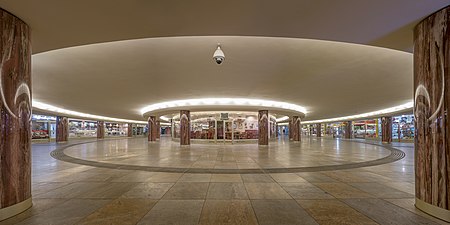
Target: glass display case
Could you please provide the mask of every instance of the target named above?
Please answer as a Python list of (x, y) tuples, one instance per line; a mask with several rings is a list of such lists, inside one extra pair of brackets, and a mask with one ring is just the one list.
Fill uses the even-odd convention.
[(96, 137), (97, 133), (97, 122), (93, 121), (89, 121), (74, 119), (69, 119), (69, 138), (75, 138), (92, 137)]
[(116, 136), (126, 136), (128, 135), (127, 130), (128, 132), (128, 124), (106, 122), (105, 125), (105, 136), (111, 136), (109, 137)]
[(33, 114), (32, 117), (31, 124), (31, 128), (32, 132), (31, 133), (32, 139), (49, 139), (56, 138), (56, 117), (52, 116)]

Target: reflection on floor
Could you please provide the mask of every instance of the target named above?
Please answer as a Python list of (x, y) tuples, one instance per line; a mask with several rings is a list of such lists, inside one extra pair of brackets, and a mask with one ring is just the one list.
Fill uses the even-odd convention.
[[(218, 174), (168, 173), (100, 168), (63, 162), (52, 158), (49, 153), (59, 146), (53, 144), (34, 144), (33, 149), (33, 207), (25, 212), (0, 223), (2, 224), (170, 224), (352, 224), (448, 224), (414, 209), (414, 190), (413, 149), (411, 144), (393, 144), (406, 153), (406, 157), (396, 162), (377, 166), (345, 170), (314, 172), (262, 174)], [(144, 139), (108, 140), (100, 144), (79, 145), (67, 152), (73, 156), (115, 163), (157, 164), (161, 166), (202, 166), (206, 168), (275, 167), (288, 167), (292, 165), (328, 165), (369, 160), (385, 156), (390, 152), (376, 146), (326, 139), (304, 139), (303, 144), (273, 143), (263, 158), (252, 145), (202, 146), (191, 145), (192, 154), (183, 153), (167, 139), (155, 144), (147, 144)]]

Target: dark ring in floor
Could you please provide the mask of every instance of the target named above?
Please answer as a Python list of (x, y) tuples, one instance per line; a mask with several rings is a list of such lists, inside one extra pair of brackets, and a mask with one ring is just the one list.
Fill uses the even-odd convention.
[[(66, 145), (58, 148), (50, 153), (51, 157), (63, 161), (83, 165), (105, 168), (115, 169), (132, 170), (155, 172), (184, 173), (197, 173), (220, 174), (251, 174), (274, 173), (287, 173), (310, 172), (341, 170), (350, 169), (373, 166), (385, 164), (397, 161), (405, 157), (406, 154), (402, 151), (386, 144), (372, 143), (360, 141), (352, 141), (353, 142), (357, 142), (363, 144), (373, 145), (382, 147), (390, 151), (390, 155), (379, 159), (368, 161), (338, 165), (337, 165), (306, 167), (280, 168), (247, 169), (218, 169), (196, 168), (159, 167), (145, 166), (140, 165), (118, 164), (100, 162), (81, 159), (64, 154), (64, 150), (73, 146), (102, 141), (107, 141), (118, 140), (116, 139), (109, 140), (98, 140)], [(340, 140), (343, 141), (350, 141), (352, 140)]]

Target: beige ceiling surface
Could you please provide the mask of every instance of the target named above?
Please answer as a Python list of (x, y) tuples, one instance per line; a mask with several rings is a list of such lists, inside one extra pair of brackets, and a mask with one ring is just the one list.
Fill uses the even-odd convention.
[[(33, 56), (34, 92), (33, 100), (73, 109), (78, 111), (113, 117), (132, 119), (142, 119), (140, 109), (148, 105), (164, 101), (210, 97), (235, 97), (264, 99), (289, 102), (303, 106), (308, 110), (307, 120), (362, 113), (405, 103), (412, 98), (412, 57), (410, 53), (369, 46), (323, 41), (285, 38), (236, 37), (207, 36), (209, 37), (198, 37), (154, 38), (107, 43), (57, 50), (39, 54)], [(219, 66), (211, 59), (217, 42), (221, 43), (226, 57), (225, 62)]]
[(222, 1), (200, 0), (73, 0), (0, 0), (0, 6), (21, 18), (33, 28), (33, 48), (35, 53), (72, 46), (111, 41), (153, 37), (219, 35), (289, 37), (329, 40), (374, 45), (403, 50), (412, 50), (412, 26), (424, 17), (449, 4), (449, 0), (318, 0), (232, 0)]
[[(143, 119), (139, 112), (142, 107), (162, 101), (192, 98), (215, 97), (237, 97), (267, 99), (290, 102), (306, 107), (308, 111), (307, 120), (344, 116), (372, 111), (405, 103), (412, 99), (412, 57), (410, 53), (412, 49), (412, 28), (420, 19), (449, 4), (450, 0), (344, 0), (340, 1), (320, 0), (291, 0), (279, 1), (265, 0), (231, 1), (133, 0), (112, 1), (108, 0), (81, 0), (73, 1), (51, 0), (0, 0), (0, 6), (21, 18), (32, 27), (33, 55), (33, 100), (81, 112), (128, 119)], [(226, 56), (225, 64), (218, 66), (210, 59), (218, 41), (222, 43)], [(303, 38), (326, 40), (386, 47), (406, 52), (349, 44), (307, 40)], [(81, 47), (61, 49), (73, 46)]]

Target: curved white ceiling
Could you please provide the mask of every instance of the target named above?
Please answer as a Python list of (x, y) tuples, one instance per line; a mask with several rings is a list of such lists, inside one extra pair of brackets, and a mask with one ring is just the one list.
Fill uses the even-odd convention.
[[(408, 53), (376, 47), (344, 43), (303, 39), (250, 37), (210, 36), (198, 37), (153, 38), (89, 45), (57, 50), (33, 55), (33, 100), (57, 106), (70, 106), (72, 110), (110, 117), (138, 120), (142, 119), (141, 108), (152, 104), (179, 99), (191, 99), (208, 97), (268, 99), (304, 106), (308, 112), (308, 120), (350, 115), (373, 111), (406, 103), (411, 100), (412, 86), (412, 55)], [(227, 59), (223, 65), (216, 65), (212, 58), (217, 42), (221, 43)]]
[[(288, 0), (282, 3), (268, 0), (228, 1), (219, 3), (203, 0), (192, 2), (176, 0), (162, 1), (126, 1), (88, 0), (70, 1), (48, 0), (0, 0), (0, 6), (21, 18), (32, 27), (33, 49), (33, 61), (33, 99), (57, 107), (109, 117), (133, 120), (143, 120), (139, 110), (149, 104), (179, 99), (210, 97), (258, 98), (290, 102), (304, 106), (309, 112), (306, 120), (315, 120), (352, 115), (375, 111), (408, 103), (412, 97), (412, 54), (387, 49), (342, 43), (343, 42), (385, 47), (412, 52), (412, 29), (419, 20), (449, 4), (449, 0), (396, 0), (365, 1), (357, 0), (329, 1), (325, 0), (306, 1)], [(217, 66), (210, 59), (218, 41), (222, 44), (227, 59), (223, 65)], [(341, 41), (341, 43), (305, 39), (301, 38)]]

